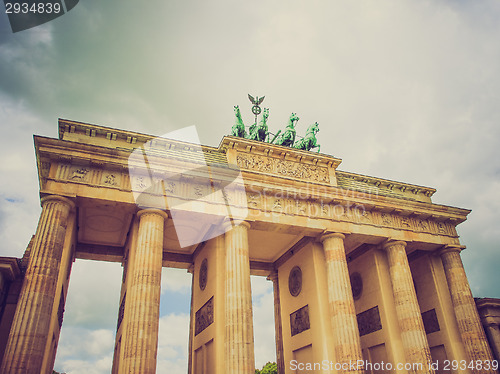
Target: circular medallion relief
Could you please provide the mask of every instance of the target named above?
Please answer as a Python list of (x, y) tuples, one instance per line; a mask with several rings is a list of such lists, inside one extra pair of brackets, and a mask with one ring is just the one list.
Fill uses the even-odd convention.
[(357, 272), (353, 272), (350, 276), (351, 287), (354, 300), (358, 300), (361, 296), (363, 288), (363, 283), (361, 275)]
[(207, 265), (207, 259), (205, 258), (202, 262), (200, 269), (199, 278), (199, 286), (201, 290), (204, 290), (206, 288), (207, 280), (207, 274), (208, 270)]
[(300, 267), (296, 266), (295, 265), (290, 272), (288, 283), (289, 283), (289, 290), (291, 295), (293, 296), (297, 296), (300, 294), (302, 286), (302, 273)]

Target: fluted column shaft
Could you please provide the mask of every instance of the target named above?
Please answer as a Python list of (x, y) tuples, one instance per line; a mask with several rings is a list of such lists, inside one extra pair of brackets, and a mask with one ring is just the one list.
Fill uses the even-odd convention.
[(127, 323), (125, 327), (126, 339), (124, 349), (124, 363), (120, 367), (120, 373), (133, 374), (152, 374), (156, 372), (156, 366), (158, 339), (160, 298), (164, 226), (164, 222), (168, 217), (164, 211), (153, 209), (147, 209), (137, 212), (140, 220), (136, 249), (129, 255), (133, 257), (134, 265), (131, 270), (131, 282), (127, 291)]
[[(349, 274), (345, 252), (344, 243), (345, 236), (340, 233), (330, 233), (321, 237), (325, 254), (328, 289), (329, 313), (330, 311), (334, 343), (335, 361), (342, 364), (362, 360), (362, 356), (359, 332), (351, 287)], [(350, 370), (349, 369), (338, 372), (347, 373), (355, 372), (359, 374), (360, 370)], [(347, 368), (350, 365), (342, 365)]]
[(284, 350), (283, 343), (282, 327), (281, 308), (280, 297), (279, 280), (278, 271), (274, 271), (269, 275), (268, 279), (273, 282), (274, 302), (274, 309), (275, 331), (276, 354), (277, 368), (278, 374), (285, 374)]
[[(468, 281), (464, 269), (460, 254), (460, 247), (449, 246), (440, 251), (442, 261), (459, 329), (465, 348), (470, 360), (492, 361), (493, 357), (486, 338)], [(493, 369), (488, 370), (471, 370), (476, 373), (497, 373)]]
[(237, 374), (251, 374), (255, 373), (254, 350), (252, 306), (248, 238), (248, 230), (250, 226), (247, 222), (241, 222), (225, 233), (226, 252), (225, 307), (225, 347), (226, 373)]
[(73, 202), (66, 198), (58, 196), (49, 196), (42, 199), (42, 210), (30, 255), (29, 263), (16, 309), (16, 313), (12, 324), (1, 370), (1, 374), (40, 374), (42, 367), (44, 353), (48, 337), (61, 259), (66, 232), (68, 215), (74, 206)]
[(405, 250), (406, 242), (402, 241), (390, 241), (384, 245), (387, 255), (395, 305), (398, 322), (401, 332), (401, 338), (406, 358), (406, 362), (411, 363), (422, 363), (421, 368), (415, 367), (409, 373), (435, 373), (429, 366), (431, 359), (430, 349), (428, 343), (423, 323), (409, 264)]

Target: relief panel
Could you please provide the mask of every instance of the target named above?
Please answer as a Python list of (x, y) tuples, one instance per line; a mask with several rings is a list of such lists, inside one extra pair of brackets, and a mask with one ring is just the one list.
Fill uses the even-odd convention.
[(291, 336), (294, 336), (306, 330), (310, 329), (310, 323), (309, 316), (308, 305), (305, 306), (290, 314), (290, 318)]
[(286, 177), (315, 182), (328, 183), (330, 182), (328, 168), (291, 161), (283, 160), (275, 158), (256, 155), (244, 154), (237, 154), (237, 164), (240, 168), (250, 170), (284, 176)]
[(363, 336), (382, 329), (382, 326), (378, 306), (376, 306), (361, 313), (356, 316), (357, 318), (358, 325), (360, 336)]
[(195, 313), (195, 336), (199, 334), (214, 322), (214, 312), (213, 301), (214, 297), (213, 296)]

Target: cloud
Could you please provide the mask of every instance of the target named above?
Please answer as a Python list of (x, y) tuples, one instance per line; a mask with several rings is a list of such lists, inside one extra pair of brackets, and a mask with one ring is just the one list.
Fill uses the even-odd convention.
[(161, 286), (161, 290), (162, 294), (167, 292), (186, 293), (191, 293), (191, 276), (186, 270), (182, 269), (167, 268), (163, 268), (162, 271)]
[(97, 329), (102, 328), (108, 328), (115, 329), (118, 315), (120, 292), (122, 277), (122, 268), (120, 264), (83, 260), (76, 260), (73, 266), (70, 280), (64, 319), (64, 325), (74, 326)]
[(189, 314), (170, 314), (160, 318), (159, 339), (158, 349), (157, 370), (157, 374), (183, 374), (187, 373), (188, 353), (189, 325)]
[(69, 374), (102, 374), (111, 372), (112, 360), (112, 354), (114, 346), (114, 330), (102, 329), (95, 330), (78, 327), (69, 327), (65, 326), (59, 343), (56, 360), (55, 370)]
[(24, 105), (21, 101), (12, 99), (0, 93), (0, 119), (1, 129), (8, 138), (0, 148), (0, 173), (1, 177), (0, 198), (0, 238), (2, 245), (1, 255), (9, 256), (22, 257), (31, 237), (35, 233), (39, 216), (41, 212), (38, 189), (38, 177), (31, 132), (38, 128), (43, 129), (44, 126), (32, 111)]
[(274, 317), (274, 304), (273, 287), (271, 281), (267, 281), (265, 277), (251, 276), (253, 318), (254, 324), (254, 345), (256, 364), (256, 368), (261, 369), (264, 364), (268, 362), (276, 362), (275, 330)]

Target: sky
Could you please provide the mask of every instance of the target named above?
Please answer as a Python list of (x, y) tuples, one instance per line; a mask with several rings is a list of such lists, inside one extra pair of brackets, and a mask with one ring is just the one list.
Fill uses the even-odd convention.
[[(40, 211), (32, 134), (57, 138), (57, 118), (67, 119), (157, 135), (192, 125), (196, 126), (202, 143), (216, 147), (234, 123), (233, 105), (240, 105), (245, 123), (250, 126), (252, 118), (247, 94), (266, 97), (262, 106), (271, 109), (268, 123), (272, 132), (284, 127), (291, 112), (298, 113), (297, 131), (300, 136), (316, 120), (321, 126), (317, 136), (322, 152), (342, 158), (341, 170), (437, 188), (434, 203), (473, 209), (467, 220), (458, 226), (461, 243), (468, 247), (461, 255), (475, 297), (500, 297), (500, 226), (498, 222), (500, 200), (500, 3), (496, 1), (401, 0), (359, 1), (204, 1), (152, 0), (147, 2), (82, 0), (70, 12), (46, 24), (17, 33), (11, 31), (3, 6), (0, 16), (0, 128), (3, 139), (0, 154), (0, 255), (21, 257), (35, 229)], [(121, 264), (75, 261), (55, 369), (73, 374), (110, 373), (121, 276)], [(158, 373), (186, 373), (190, 276), (183, 270), (163, 269)], [(265, 278), (252, 278), (257, 368), (274, 358), (274, 330), (272, 316), (272, 286)]]

